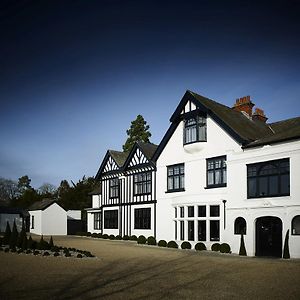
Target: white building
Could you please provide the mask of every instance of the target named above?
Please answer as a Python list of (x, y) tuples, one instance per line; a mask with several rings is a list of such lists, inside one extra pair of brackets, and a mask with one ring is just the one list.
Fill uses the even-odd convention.
[(28, 209), (30, 216), (30, 233), (41, 235), (67, 235), (67, 211), (63, 207), (58, 204), (56, 200), (52, 199), (44, 199), (35, 203)]
[(152, 157), (157, 148), (155, 144), (138, 142), (129, 153), (110, 150), (106, 153), (95, 179), (100, 181), (100, 188), (92, 192), (92, 208), (87, 208), (88, 232), (118, 235), (134, 235), (138, 236), (140, 235), (151, 236), (155, 235), (156, 194), (155, 164), (152, 160)]
[(299, 184), (300, 172), (300, 118), (296, 118), (269, 124), (262, 110), (258, 109), (252, 114), (253, 105), (249, 96), (238, 99), (233, 109), (189, 91), (187, 91), (170, 119), (171, 125), (159, 146), (153, 158), (156, 162), (157, 174), (157, 239), (176, 240), (179, 244), (187, 240), (194, 244), (200, 241), (205, 243), (208, 249), (215, 242), (227, 242), (235, 253), (239, 252), (241, 236), (243, 232), (248, 255), (281, 257), (285, 236), (289, 229), (289, 246), (291, 257), (300, 257), (300, 188)]
[(239, 252), (242, 233), (244, 237), (247, 255), (282, 257), (284, 241), (287, 234), (289, 238), (289, 248), (291, 257), (300, 257), (300, 188), (299, 184), (300, 172), (300, 117), (273, 123), (266, 123), (267, 119), (262, 110), (258, 108), (252, 113), (253, 105), (249, 96), (238, 99), (232, 108), (226, 106), (187, 90), (171, 118), (171, 124), (157, 149), (152, 145), (150, 152), (147, 145), (137, 144), (129, 154), (115, 151), (108, 151), (96, 176), (102, 187), (92, 196), (93, 202), (92, 208), (88, 209), (88, 231), (118, 235), (154, 235), (157, 240), (163, 239), (167, 241), (174, 240), (180, 245), (184, 241), (189, 241), (193, 246), (199, 242), (205, 243), (208, 249), (215, 243), (228, 243), (235, 254)]

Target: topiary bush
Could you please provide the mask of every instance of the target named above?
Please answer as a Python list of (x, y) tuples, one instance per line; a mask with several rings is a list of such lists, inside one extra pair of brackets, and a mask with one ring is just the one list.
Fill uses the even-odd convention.
[(79, 258), (83, 258), (82, 254), (77, 254), (77, 256), (75, 257)]
[(18, 236), (19, 235), (17, 229), (15, 221), (14, 220), (13, 227), (10, 237), (9, 242), (9, 246), (11, 249), (15, 248), (17, 244)]
[(3, 239), (3, 243), (4, 245), (8, 245), (10, 240), (11, 234), (11, 229), (8, 221), (7, 220), (5, 233)]
[(98, 238), (98, 234), (97, 233), (93, 233), (92, 232), (91, 237), (96, 238)]
[(33, 254), (36, 255), (40, 254), (40, 251), (36, 250), (34, 250)]
[(53, 256), (55, 257), (60, 256), (60, 253), (59, 252), (55, 252)]
[(122, 240), (122, 239), (121, 235), (116, 235), (115, 238), (117, 240)]
[(103, 234), (102, 237), (104, 239), (108, 239), (109, 238), (108, 234)]
[(157, 243), (156, 244), (156, 240), (153, 236), (149, 236), (147, 239), (147, 244), (150, 245), (156, 245)]
[(290, 259), (289, 244), (289, 230), (288, 228), (285, 238), (283, 253), (283, 258), (286, 259)]
[(87, 231), (86, 236), (90, 237), (91, 236), (91, 232), (88, 232)]
[(31, 254), (32, 252), (30, 249), (26, 250), (25, 254), (26, 253), (27, 254)]
[(219, 243), (215, 243), (211, 245), (211, 250), (216, 252), (220, 251), (220, 244)]
[(112, 240), (116, 239), (115, 238), (115, 237), (112, 233), (110, 236), (109, 234), (109, 239)]
[(174, 241), (170, 241), (167, 243), (167, 247), (170, 248), (176, 248), (177, 249), (178, 248), (178, 244)]
[(161, 247), (166, 247), (167, 246), (167, 242), (165, 240), (161, 240), (158, 242), (158, 246)]
[(247, 254), (245, 246), (243, 234), (241, 234), (241, 242), (240, 244), (239, 255), (243, 256), (247, 256)]
[(102, 233), (97, 233), (97, 238), (102, 238)]
[(223, 253), (231, 253), (231, 249), (229, 244), (225, 243), (222, 243), (220, 246), (220, 252)]
[(5, 253), (9, 252), (9, 248), (5, 248), (4, 251)]
[(131, 238), (127, 235), (124, 235), (123, 238), (123, 240), (129, 240)]
[(132, 235), (131, 237), (130, 235), (130, 240), (135, 241), (137, 241), (137, 236), (136, 235)]
[(185, 241), (183, 243), (182, 241), (181, 248), (182, 249), (191, 249), (191, 244), (189, 242)]
[(45, 251), (43, 254), (43, 256), (49, 256), (50, 255), (48, 251)]
[(146, 238), (145, 236), (141, 235), (140, 235), (137, 240), (137, 243), (140, 244), (146, 244), (147, 239)]
[(200, 251), (207, 250), (206, 245), (202, 242), (198, 242), (195, 246), (195, 250)]

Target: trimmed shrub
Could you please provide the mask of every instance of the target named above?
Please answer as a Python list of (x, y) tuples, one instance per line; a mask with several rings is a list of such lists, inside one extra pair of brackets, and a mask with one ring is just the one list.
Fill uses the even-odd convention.
[(40, 254), (40, 251), (36, 250), (34, 250), (33, 254), (36, 255)]
[(4, 251), (5, 253), (9, 252), (9, 248), (5, 248)]
[(181, 248), (182, 249), (191, 249), (191, 244), (189, 242), (185, 241), (183, 243), (182, 241)]
[(102, 233), (97, 233), (97, 237), (100, 238), (102, 238)]
[(131, 237), (130, 235), (130, 240), (135, 241), (137, 241), (137, 236), (136, 235), (132, 235)]
[(229, 244), (225, 243), (221, 243), (223, 244), (220, 244), (220, 252), (223, 253), (231, 253), (231, 249)]
[(283, 254), (283, 258), (286, 259), (290, 259), (289, 244), (289, 230), (288, 228), (285, 238), (284, 247)]
[(30, 249), (26, 250), (25, 254), (26, 253), (27, 254), (31, 254), (32, 252)]
[(65, 257), (71, 257), (71, 254), (68, 252), (66, 252), (65, 255)]
[(156, 240), (153, 236), (149, 236), (147, 239), (147, 244), (150, 245), (156, 245), (157, 243), (156, 244)]
[(11, 250), (10, 251), (14, 253), (17, 252), (16, 248), (14, 247), (9, 249)]
[(18, 233), (15, 221), (14, 220), (13, 227), (9, 241), (9, 246), (11, 249), (15, 247), (16, 247), (17, 242), (18, 238)]
[(207, 250), (206, 245), (202, 242), (198, 242), (195, 246), (195, 250), (200, 251)]
[(19, 254), (25, 252), (21, 249), (20, 249), (16, 252)]
[(98, 234), (97, 233), (93, 233), (92, 232), (91, 237), (96, 238), (98, 238)]
[(28, 249), (32, 249), (33, 247), (33, 241), (31, 235), (30, 235), (28, 239), (27, 246)]
[(110, 241), (111, 240), (115, 240), (115, 236), (112, 234), (110, 235), (109, 236)]
[(140, 244), (146, 244), (147, 239), (146, 238), (145, 236), (141, 235), (140, 235), (137, 240), (137, 243)]
[(60, 256), (59, 252), (55, 252), (53, 256), (55, 257)]
[(167, 243), (167, 247), (170, 248), (176, 248), (177, 249), (178, 248), (178, 244), (174, 241), (170, 241)]
[(123, 238), (123, 240), (129, 240), (131, 238), (127, 235), (124, 235)]
[(37, 246), (38, 249), (41, 250), (49, 250), (50, 248), (48, 242), (44, 240), (43, 235), (42, 235), (40, 240)]
[(161, 240), (158, 242), (158, 246), (161, 247), (166, 247), (167, 246), (167, 242), (165, 240)]
[(43, 254), (43, 256), (49, 256), (50, 255), (48, 251), (45, 251)]
[(220, 251), (220, 244), (219, 243), (215, 243), (211, 245), (211, 250), (216, 252)]
[(103, 234), (102, 237), (104, 239), (108, 239), (109, 238), (108, 234)]
[(0, 247), (0, 251), (4, 251), (2, 247)]
[(122, 240), (122, 239), (121, 235), (116, 235), (115, 238), (117, 240)]
[(49, 245), (50, 249), (55, 246), (54, 245), (52, 234), (50, 238)]
[(7, 220), (5, 233), (3, 239), (3, 243), (4, 245), (8, 245), (10, 240), (11, 234), (11, 229), (8, 221)]
[(241, 241), (240, 246), (239, 255), (243, 256), (247, 256), (247, 254), (245, 246), (243, 234), (241, 234)]
[(79, 258), (83, 258), (82, 254), (77, 254), (77, 256), (75, 257)]
[(87, 231), (86, 236), (90, 237), (91, 236), (91, 232), (88, 232)]

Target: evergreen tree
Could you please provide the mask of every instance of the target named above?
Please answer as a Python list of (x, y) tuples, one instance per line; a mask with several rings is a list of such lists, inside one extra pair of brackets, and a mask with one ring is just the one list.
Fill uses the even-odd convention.
[(15, 221), (14, 222), (13, 227), (9, 242), (9, 246), (11, 249), (16, 247), (17, 242), (18, 238), (18, 233)]
[(21, 246), (22, 250), (27, 250), (28, 246), (28, 242), (26, 232), (25, 234), (22, 241), (22, 245)]
[(53, 239), (51, 235), (49, 243), (50, 250), (53, 246), (54, 247)]
[(136, 119), (135, 120), (131, 122), (131, 126), (130, 127), (126, 132), (128, 136), (127, 140), (123, 146), (123, 151), (126, 152), (131, 150), (135, 143), (136, 142), (140, 141), (145, 142), (150, 142), (149, 138), (151, 137), (151, 134), (149, 130), (150, 127), (144, 119), (142, 115), (138, 115)]
[(245, 246), (243, 234), (241, 234), (241, 242), (240, 246), (239, 255), (243, 256), (247, 256), (247, 254)]
[(23, 243), (25, 238), (26, 238), (27, 241), (27, 238), (25, 228), (23, 223), (22, 229), (19, 234), (17, 241), (17, 247), (22, 248)]
[(284, 259), (288, 259), (290, 258), (289, 245), (289, 230), (287, 230), (287, 233), (286, 233), (284, 245), (283, 256)]
[(33, 241), (31, 235), (30, 235), (28, 239), (27, 246), (28, 249), (33, 249)]
[(7, 221), (5, 233), (3, 239), (3, 243), (4, 245), (8, 245), (10, 240), (11, 234), (11, 229), (8, 221)]

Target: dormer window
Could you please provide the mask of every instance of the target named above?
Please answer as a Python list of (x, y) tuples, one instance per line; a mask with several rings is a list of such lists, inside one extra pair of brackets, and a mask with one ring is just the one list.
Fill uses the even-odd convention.
[(187, 118), (184, 123), (184, 144), (188, 144), (197, 142), (201, 142), (206, 141), (206, 117), (202, 116), (194, 116)]

